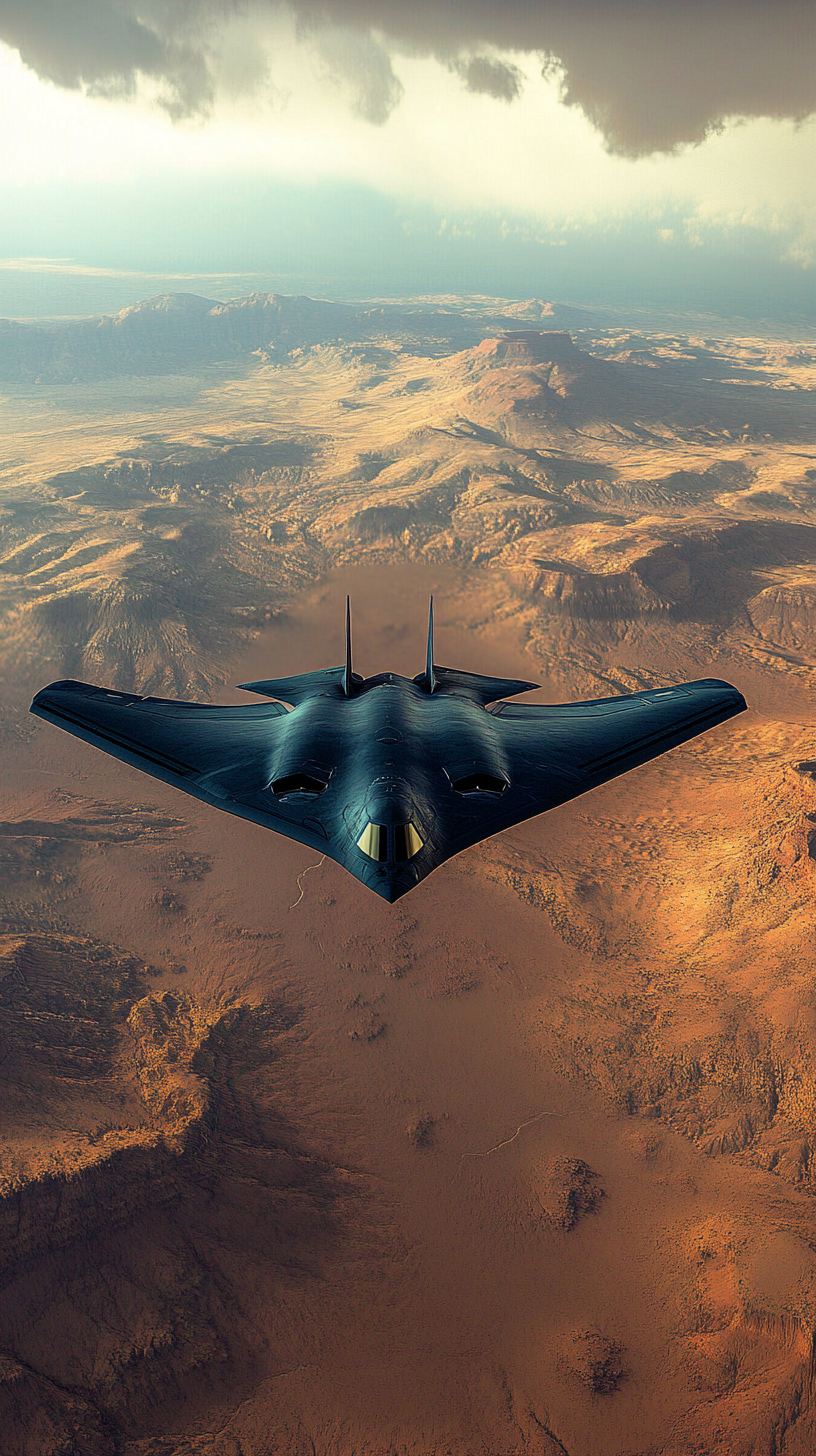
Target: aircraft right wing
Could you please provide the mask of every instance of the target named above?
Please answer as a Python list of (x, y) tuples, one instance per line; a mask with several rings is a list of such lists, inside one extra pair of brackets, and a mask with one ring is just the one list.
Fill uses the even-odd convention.
[(553, 706), (526, 705), (504, 702), (488, 710), (497, 721), (499, 739), (509, 759), (512, 778), (531, 787), (536, 780), (542, 806), (530, 812), (534, 813), (577, 796), (664, 753), (748, 708), (742, 693), (723, 680), (707, 679), (633, 694)]

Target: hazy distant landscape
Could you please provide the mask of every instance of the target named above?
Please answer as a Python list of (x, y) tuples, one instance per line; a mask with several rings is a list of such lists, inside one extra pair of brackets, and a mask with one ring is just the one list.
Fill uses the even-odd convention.
[(158, 297), (104, 319), (41, 326), (9, 321), (1, 328), (7, 459), (3, 577), (7, 660), (24, 661), (31, 641), (77, 673), (100, 672), (119, 686), (182, 690), (224, 679), (231, 653), (302, 588), (336, 566), (417, 562), (500, 572), (524, 622), (528, 648), (566, 689), (583, 691), (626, 682), (622, 657), (639, 658), (647, 641), (663, 672), (685, 653), (711, 653), (808, 679), (815, 492), (812, 409), (816, 346), (804, 327), (794, 339), (686, 334), (678, 327), (622, 329), (584, 309), (545, 303), (413, 303), (359, 307), (278, 295), (255, 295), (222, 305), (184, 293)]
[[(456, 296), (358, 304), (262, 293), (227, 302), (182, 292), (150, 298), (102, 319), (3, 323), (2, 638), (2, 1057), (0, 1411), (10, 1451), (91, 1456), (510, 1455), (811, 1452), (816, 1438), (811, 1373), (816, 1281), (812, 1234), (816, 1053), (811, 965), (816, 884), (816, 430), (816, 342), (807, 328), (660, 312)], [(196, 804), (28, 716), (31, 692), (60, 676), (171, 696), (237, 701), (243, 678), (333, 665), (342, 658), (342, 601), (352, 591), (359, 670), (419, 671), (428, 592), (436, 592), (440, 661), (540, 681), (539, 701), (598, 696), (717, 674), (745, 692), (751, 712), (619, 781), (465, 852), (393, 908), (296, 844)]]

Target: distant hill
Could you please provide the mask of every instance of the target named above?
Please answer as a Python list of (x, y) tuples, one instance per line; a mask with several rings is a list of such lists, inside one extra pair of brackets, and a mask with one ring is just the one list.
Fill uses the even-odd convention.
[(189, 292), (152, 297), (110, 316), (40, 325), (0, 319), (0, 378), (7, 386), (61, 383), (122, 375), (156, 375), (186, 372), (210, 364), (250, 360), (253, 353), (280, 354), (319, 343), (354, 342), (380, 338), (439, 341), (450, 352), (477, 342), (503, 322), (514, 323), (517, 319), (568, 322), (581, 312), (534, 300), (511, 306), (506, 316), (395, 304), (365, 308), (298, 296), (257, 293), (224, 304)]
[(613, 418), (630, 416), (634, 407), (633, 390), (623, 370), (580, 349), (568, 331), (528, 329), (506, 330), (457, 355), (450, 361), (465, 388), (461, 407), (470, 416), (474, 411), (483, 422), (507, 425), (511, 416), (519, 426), (526, 420), (535, 432), (545, 420), (567, 423), (598, 416)]

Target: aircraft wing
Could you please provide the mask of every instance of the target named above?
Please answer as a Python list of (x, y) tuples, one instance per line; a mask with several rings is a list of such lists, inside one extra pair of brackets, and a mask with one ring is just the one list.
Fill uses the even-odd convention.
[(481, 742), (446, 726), (441, 695), (436, 731), (429, 736), (427, 760), (415, 764), (413, 790), (420, 847), (391, 877), (356, 847), (366, 813), (350, 832), (339, 761), (315, 763), (305, 754), (340, 755), (334, 721), (336, 706), (327, 696), (312, 724), (311, 750), (301, 738), (288, 742), (289, 713), (278, 701), (235, 707), (209, 706), (120, 693), (69, 680), (52, 684), (36, 695), (31, 711), (119, 759), (218, 808), (265, 826), (330, 856), (386, 898), (397, 898), (440, 864), (468, 846), (556, 806), (658, 756), (746, 709), (742, 695), (727, 683), (712, 679), (618, 697), (549, 707), (499, 702), (488, 710), (489, 738)]
[(479, 808), (472, 799), (472, 818), (459, 821), (452, 836), (456, 841), (454, 852), (468, 844), (548, 810), (657, 757), (746, 709), (745, 699), (733, 686), (721, 680), (709, 679), (629, 695), (553, 706), (524, 705), (502, 701), (487, 711), (496, 722), (497, 740), (508, 764), (510, 783), (500, 798), (480, 797)]
[(269, 782), (285, 736), (287, 709), (275, 702), (232, 707), (203, 705), (117, 692), (74, 681), (60, 681), (43, 688), (35, 697), (30, 711), (138, 769), (220, 809), (261, 824), (315, 848), (327, 851), (325, 828), (316, 820), (309, 821), (310, 804), (303, 797), (278, 800)]

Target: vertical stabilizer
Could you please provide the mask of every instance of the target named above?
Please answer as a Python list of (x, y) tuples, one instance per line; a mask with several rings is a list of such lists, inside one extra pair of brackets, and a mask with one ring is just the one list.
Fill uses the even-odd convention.
[(434, 670), (434, 627), (433, 604), (433, 595), (431, 595), (430, 602), (425, 679), (427, 691), (432, 694), (437, 686)]
[(353, 693), (354, 679), (352, 667), (351, 615), (350, 610), (350, 596), (347, 595), (346, 606), (345, 635), (346, 652), (344, 682), (344, 691), (346, 696), (350, 697)]

